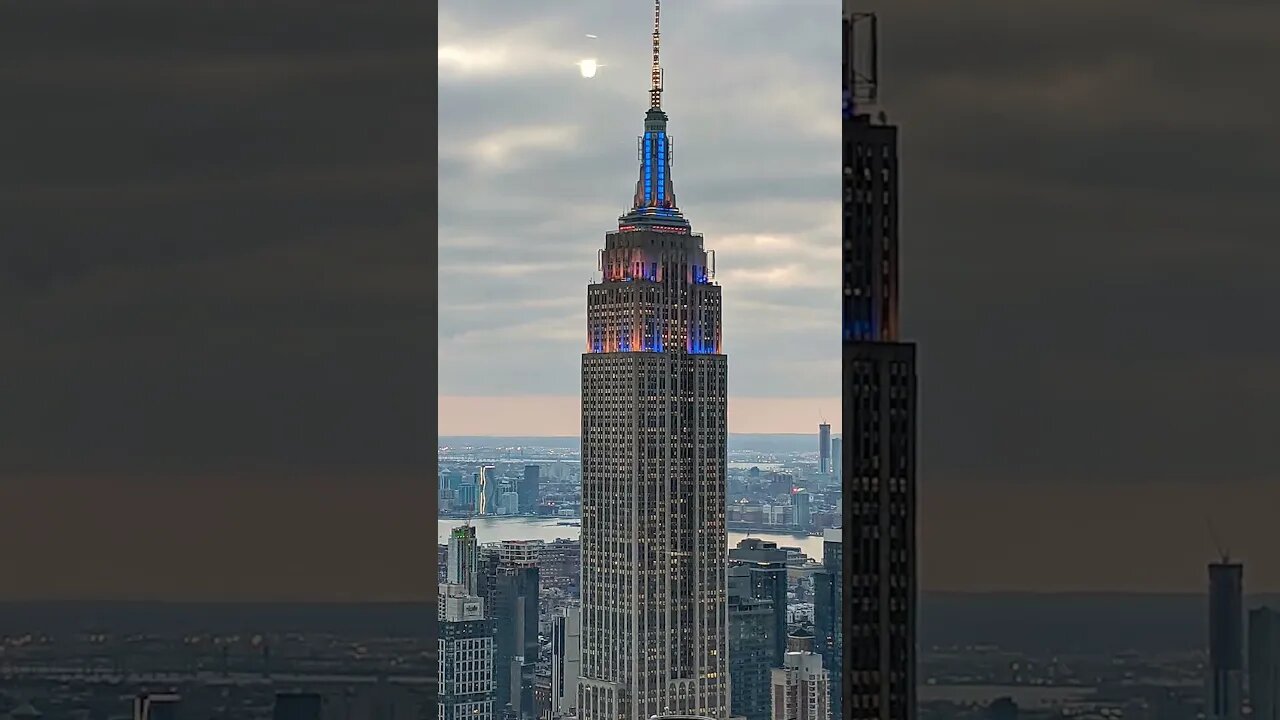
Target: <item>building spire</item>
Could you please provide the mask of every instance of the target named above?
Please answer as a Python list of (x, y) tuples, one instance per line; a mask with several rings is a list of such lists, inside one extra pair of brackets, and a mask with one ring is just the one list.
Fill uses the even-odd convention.
[(661, 108), (662, 80), (663, 73), (660, 64), (660, 32), (661, 0), (654, 0), (654, 23), (652, 37), (652, 53), (650, 107), (645, 116), (644, 135), (639, 139), (637, 148), (640, 170), (631, 210), (619, 218), (619, 228), (625, 230), (659, 227), (668, 232), (689, 233), (689, 224), (677, 208), (671, 175), (673, 144), (667, 132), (667, 115)]
[(660, 64), (660, 20), (661, 0), (654, 0), (654, 27), (652, 37), (652, 55), (650, 101), (651, 109), (661, 109), (662, 82), (662, 70)]

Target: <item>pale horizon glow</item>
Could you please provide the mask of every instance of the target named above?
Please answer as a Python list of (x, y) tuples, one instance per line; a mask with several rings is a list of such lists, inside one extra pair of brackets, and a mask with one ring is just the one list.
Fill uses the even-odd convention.
[[(476, 396), (440, 395), (438, 399), (438, 436), (552, 436), (578, 436), (580, 432), (580, 397), (571, 395)], [(841, 433), (840, 398), (785, 398), (736, 396), (729, 399), (729, 432), (755, 434), (817, 434), (820, 422), (830, 423), (833, 435)]]

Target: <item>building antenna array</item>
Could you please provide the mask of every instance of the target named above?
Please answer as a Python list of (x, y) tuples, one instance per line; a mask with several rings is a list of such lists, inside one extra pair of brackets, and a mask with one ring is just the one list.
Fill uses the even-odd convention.
[(1205, 520), (1210, 539), (1214, 546), (1222, 563), (1227, 564), (1230, 558), (1230, 551), (1221, 542), (1214, 525), (1210, 516), (1206, 515)]
[(654, 25), (652, 37), (652, 57), (650, 97), (651, 109), (661, 109), (662, 84), (662, 70), (660, 66), (660, 10), (661, 0), (654, 0)]

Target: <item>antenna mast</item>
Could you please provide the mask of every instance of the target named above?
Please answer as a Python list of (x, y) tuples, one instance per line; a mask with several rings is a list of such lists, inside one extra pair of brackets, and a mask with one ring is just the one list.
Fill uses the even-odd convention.
[(879, 74), (877, 17), (874, 13), (850, 11), (846, 5), (843, 20), (845, 56), (843, 86), (846, 117), (852, 117), (859, 109), (876, 105), (879, 98)]
[(654, 0), (654, 28), (652, 36), (652, 56), (650, 97), (651, 109), (661, 109), (662, 82), (662, 71), (660, 65), (660, 10), (661, 0)]
[(1206, 515), (1206, 523), (1211, 541), (1214, 545), (1223, 564), (1229, 563), (1230, 550), (1225, 549), (1219, 538), (1211, 518)]

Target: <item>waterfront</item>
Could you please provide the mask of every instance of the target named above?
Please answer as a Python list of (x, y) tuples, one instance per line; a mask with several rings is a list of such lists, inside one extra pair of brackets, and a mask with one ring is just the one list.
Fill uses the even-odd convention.
[[(560, 522), (579, 522), (579, 519), (516, 517), (488, 517), (484, 518), (473, 518), (470, 523), (476, 527), (477, 538), (481, 542), (495, 542), (503, 540), (536, 540), (552, 541), (558, 538), (578, 539), (580, 527), (559, 525)], [(729, 547), (735, 546), (742, 538), (752, 537), (775, 542), (780, 546), (798, 547), (811, 558), (820, 561), (822, 557), (822, 537), (780, 533), (729, 531)], [(449, 530), (464, 523), (462, 519), (440, 518), (438, 522), (438, 543), (447, 545)]]

